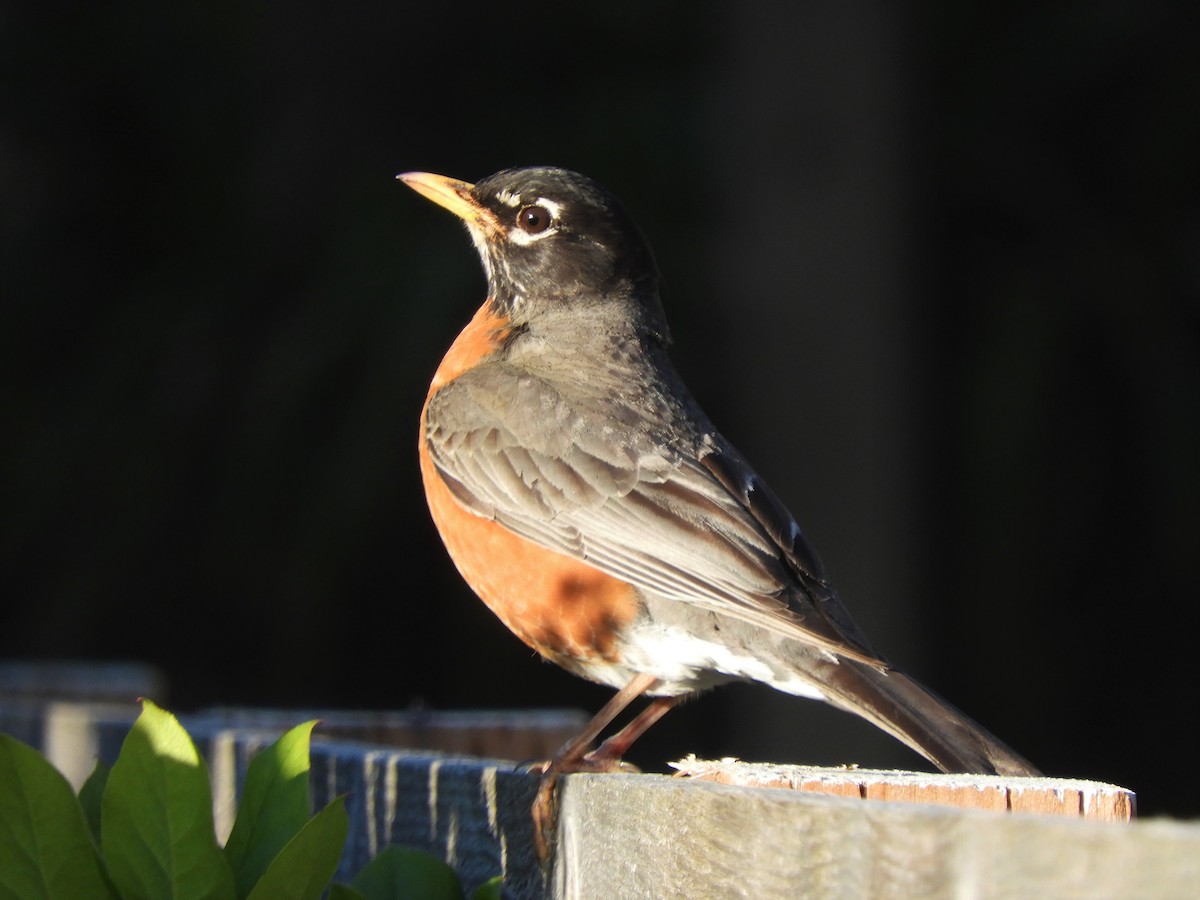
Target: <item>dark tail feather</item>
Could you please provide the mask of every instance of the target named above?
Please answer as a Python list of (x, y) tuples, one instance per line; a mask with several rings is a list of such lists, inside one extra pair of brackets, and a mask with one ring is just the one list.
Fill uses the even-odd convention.
[(993, 774), (1007, 776), (1039, 776), (1039, 770), (965, 715), (914, 680), (896, 670), (882, 670), (844, 659), (828, 673), (823, 689), (831, 702), (863, 717), (894, 736), (948, 773)]

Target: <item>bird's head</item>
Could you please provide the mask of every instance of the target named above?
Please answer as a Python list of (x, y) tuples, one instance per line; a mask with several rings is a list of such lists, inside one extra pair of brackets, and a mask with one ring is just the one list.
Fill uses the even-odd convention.
[(402, 182), (457, 215), (465, 223), (485, 268), (492, 300), (518, 321), (536, 311), (541, 314), (598, 307), (615, 310), (665, 343), (667, 333), (659, 298), (660, 278), (653, 254), (641, 231), (617, 199), (586, 176), (564, 169), (549, 167), (507, 168), (474, 184), (431, 173), (413, 172), (397, 176)]

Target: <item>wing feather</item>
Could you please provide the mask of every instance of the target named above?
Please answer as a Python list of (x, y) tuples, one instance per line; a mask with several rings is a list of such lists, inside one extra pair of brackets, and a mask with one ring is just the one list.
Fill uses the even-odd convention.
[[(718, 434), (675, 426), (668, 441), (659, 419), (616, 423), (587, 402), (567, 402), (559, 388), (526, 374), (514, 375), (479, 366), (442, 389), (429, 401), (426, 438), (433, 462), (459, 501), (472, 511), (550, 549), (578, 558), (657, 596), (698, 604), (787, 634), (838, 654), (878, 663), (863, 638), (820, 575), (819, 564), (784, 507)], [(489, 390), (489, 382), (508, 386), (508, 391)]]

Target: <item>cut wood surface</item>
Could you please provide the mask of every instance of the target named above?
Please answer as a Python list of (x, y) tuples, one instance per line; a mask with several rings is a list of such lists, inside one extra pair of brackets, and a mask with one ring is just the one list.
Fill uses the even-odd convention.
[(671, 764), (682, 778), (748, 787), (774, 787), (874, 800), (921, 803), (1006, 812), (1019, 812), (1076, 817), (1115, 822), (1129, 821), (1135, 813), (1136, 797), (1131, 791), (1107, 783), (1057, 778), (1010, 778), (981, 775), (944, 775), (902, 771), (757, 764), (728, 759), (713, 761), (698, 760), (693, 756)]

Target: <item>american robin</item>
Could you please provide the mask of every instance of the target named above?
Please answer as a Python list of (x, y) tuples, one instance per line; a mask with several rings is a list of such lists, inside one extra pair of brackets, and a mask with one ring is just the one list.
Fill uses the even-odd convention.
[[(488, 297), (445, 355), (432, 380), (420, 422), (419, 457), (429, 511), (461, 575), (508, 628), (542, 656), (585, 678), (620, 689), (613, 699), (550, 765), (549, 773), (613, 768), (634, 739), (684, 696), (733, 680), (755, 680), (792, 694), (820, 699), (864, 717), (949, 772), (1036, 775), (1030, 764), (974, 722), (878, 656), (843, 606), (793, 516), (694, 401), (666, 354), (670, 338), (659, 294), (660, 275), (645, 237), (619, 202), (590, 179), (562, 168), (535, 167), (504, 170), (473, 184), (419, 171), (398, 176), (404, 183), (463, 219), (487, 272)], [(587, 749), (626, 705), (642, 694), (658, 699), (592, 754)]]

